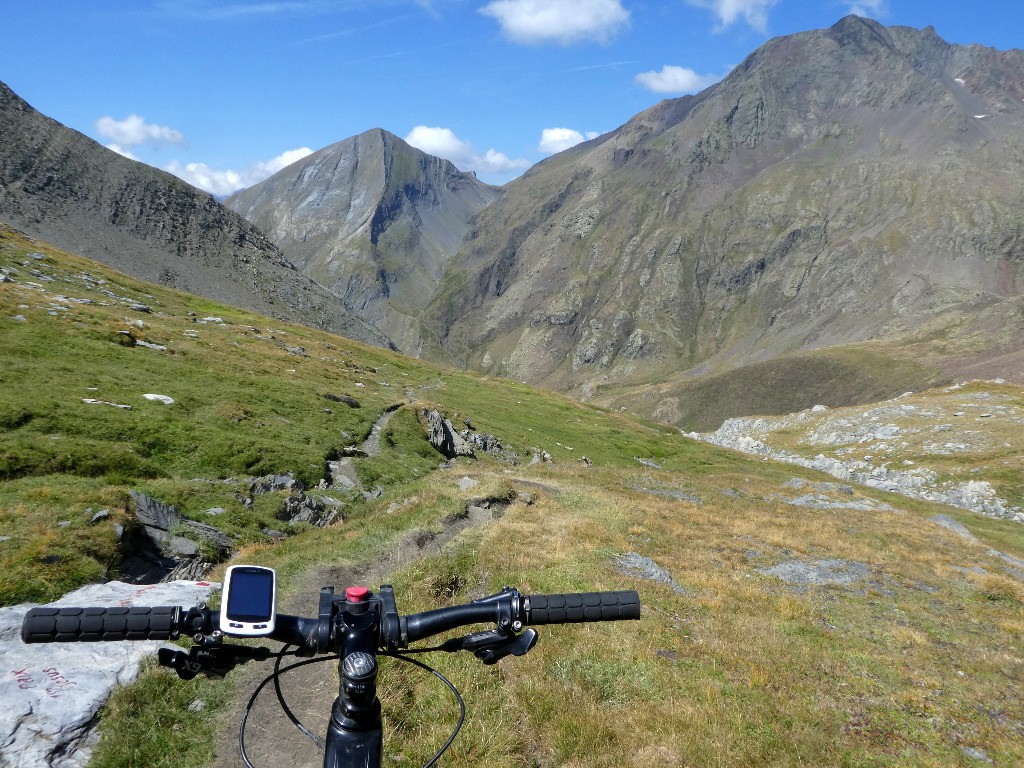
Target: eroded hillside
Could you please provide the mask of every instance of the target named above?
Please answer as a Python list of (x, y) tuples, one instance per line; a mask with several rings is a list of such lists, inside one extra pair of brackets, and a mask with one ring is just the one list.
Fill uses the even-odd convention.
[[(604, 403), (615, 401), (648, 416), (678, 408), (696, 377), (732, 371), (808, 352), (875, 340), (875, 351), (901, 364), (919, 360), (934, 369), (919, 372), (913, 389), (988, 362), (988, 375), (1020, 377), (1024, 249), (1019, 215), (1024, 161), (1024, 53), (947, 44), (932, 29), (888, 28), (852, 15), (828, 29), (774, 39), (752, 54), (722, 82), (695, 96), (662, 102), (611, 133), (552, 157), (506, 187), (503, 197), (480, 214), (471, 239), (447, 276), (430, 315), (451, 355), (472, 369), (539, 383)], [(859, 392), (846, 380), (848, 403), (871, 399), (871, 384)], [(718, 411), (722, 417), (773, 408), (772, 392), (764, 391), (760, 410)], [(663, 397), (651, 404), (640, 397), (652, 382)], [(814, 405), (809, 392), (798, 408)]]

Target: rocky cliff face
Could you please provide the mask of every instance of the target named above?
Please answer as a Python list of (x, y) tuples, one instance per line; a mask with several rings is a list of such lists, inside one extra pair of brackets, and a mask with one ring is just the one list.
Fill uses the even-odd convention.
[(662, 102), (613, 132), (549, 159), (503, 189), (503, 197), (479, 215), (474, 232), (430, 312), (446, 349), (466, 366), (598, 398), (609, 387), (660, 379), (663, 397), (671, 401), (673, 381), (795, 352), (868, 340), (947, 339), (953, 348), (930, 348), (938, 359), (966, 349), (961, 342), (1019, 352), (1024, 288), (1024, 230), (1019, 213), (1024, 186), (1024, 52), (948, 45), (930, 29), (891, 28), (851, 15), (830, 28), (772, 40), (746, 59), (726, 80), (698, 95)]
[(37, 112), (0, 82), (0, 218), (30, 235), (110, 265), (123, 272), (241, 307), (329, 329), (369, 343), (388, 344), (383, 335), (343, 309), (337, 298), (295, 269), (268, 238), (253, 225), (206, 194), (168, 174), (120, 156)]
[(228, 199), (226, 203), (265, 231), (299, 269), (341, 296), (346, 307), (386, 333), (401, 350), (417, 356), (424, 349), (418, 319), (421, 310), (434, 294), (446, 264), (462, 244), (473, 215), (497, 198), (499, 191), (456, 169), (450, 162), (420, 152), (386, 131), (375, 129), (325, 148), (285, 169), (269, 179)]

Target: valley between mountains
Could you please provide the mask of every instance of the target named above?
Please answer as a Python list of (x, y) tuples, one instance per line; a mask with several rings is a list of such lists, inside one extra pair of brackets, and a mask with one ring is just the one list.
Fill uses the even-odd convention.
[(536, 384), (688, 429), (714, 429), (727, 417), (862, 403), (960, 379), (1001, 378), (1024, 384), (1024, 236), (1019, 211), (1024, 188), (1024, 53), (945, 43), (932, 29), (889, 27), (852, 15), (827, 28), (774, 39), (755, 51), (721, 82), (696, 95), (663, 101), (602, 136), (550, 157), (502, 188), (492, 187), (378, 128), (331, 145), (220, 203), (163, 173), (120, 157), (41, 115), (7, 89), (1, 88), (0, 215), (22, 230), (140, 277), (455, 367)]
[[(217, 581), (230, 561), (276, 567), (288, 610), (313, 614), (324, 583), (394, 583), (402, 613), (468, 601), (513, 584), (527, 594), (636, 588), (644, 606), (640, 623), (547, 627), (531, 654), (487, 667), (453, 654), (432, 662), (465, 693), (468, 724), (446, 759), (451, 766), (1019, 766), (1024, 752), (1024, 52), (947, 44), (930, 28), (888, 27), (851, 15), (831, 27), (770, 40), (707, 91), (657, 104), (617, 129), (551, 157), (507, 185), (495, 188), (377, 127), (327, 147), (221, 202), (165, 173), (119, 156), (43, 115), (0, 83), (0, 643), (14, 643), (27, 606), (123, 581), (138, 600), (155, 581)], [(95, 682), (89, 661), (18, 646), (17, 669), (0, 669), (0, 767), (236, 766), (232, 735), (261, 670), (184, 682), (151, 663), (110, 672), (101, 696), (63, 695)], [(456, 715), (447, 693), (409, 668), (386, 665), (382, 692), (389, 765), (420, 766), (449, 734)], [(265, 697), (254, 712), (256, 749), (270, 763), (318, 766), (323, 758)], [(318, 729), (331, 708), (333, 672), (285, 682), (296, 711)]]

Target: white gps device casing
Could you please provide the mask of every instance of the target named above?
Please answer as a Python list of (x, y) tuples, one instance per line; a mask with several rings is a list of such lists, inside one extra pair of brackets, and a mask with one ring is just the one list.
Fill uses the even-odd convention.
[(273, 569), (255, 565), (235, 565), (228, 568), (225, 576), (219, 623), (219, 628), (224, 634), (238, 636), (266, 636), (274, 632), (276, 617), (276, 573)]

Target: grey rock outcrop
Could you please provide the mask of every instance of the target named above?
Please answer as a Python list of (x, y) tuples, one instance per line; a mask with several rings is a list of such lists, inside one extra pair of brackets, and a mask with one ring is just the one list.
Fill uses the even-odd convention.
[(687, 590), (673, 578), (669, 572), (650, 558), (634, 552), (629, 552), (615, 558), (617, 572), (655, 582), (669, 587), (678, 594), (685, 595)]
[(125, 553), (121, 568), (121, 577), (135, 583), (148, 584), (160, 581), (201, 578), (213, 563), (227, 558), (235, 542), (220, 530), (204, 523), (183, 519), (177, 508), (163, 503), (141, 492), (132, 490), (131, 494), (135, 507), (135, 516), (140, 526), (121, 542)]
[(471, 457), (475, 456), (474, 449), (455, 429), (451, 421), (434, 409), (425, 409), (421, 413), (426, 423), (427, 436), (430, 443), (443, 455), (447, 458), (454, 458), (460, 456)]
[[(942, 480), (938, 471), (922, 466), (899, 468), (873, 463), (867, 459), (839, 458), (820, 454), (810, 458), (787, 450), (774, 449), (765, 442), (773, 432), (784, 429), (808, 429), (810, 422), (829, 410), (816, 407), (788, 416), (727, 419), (714, 433), (687, 433), (691, 438), (743, 452), (824, 472), (842, 480), (918, 499), (946, 504), (977, 513), (1024, 523), (1024, 510), (999, 497), (993, 485), (982, 478), (959, 481)], [(934, 419), (938, 416), (900, 403), (898, 399), (880, 404), (859, 415), (826, 420), (829, 428), (820, 426), (810, 431), (808, 442), (821, 446), (842, 446), (850, 442), (879, 444), (900, 436), (900, 428), (890, 422), (902, 412)], [(804, 499), (809, 505), (815, 500), (813, 494)], [(941, 448), (934, 451), (942, 456)]]
[[(22, 644), (20, 634), (22, 621), (32, 604), (0, 607), (0, 653), (7, 671), (0, 680), (0, 768), (85, 768), (99, 735), (95, 731), (99, 712), (116, 686), (131, 683), (138, 675), (142, 659), (155, 654), (163, 642), (121, 642), (31, 645)], [(87, 586), (66, 595), (50, 605), (91, 607), (138, 605), (144, 606), (173, 605), (189, 606), (206, 601), (219, 584), (176, 581), (145, 586), (117, 582)]]
[(306, 523), (315, 527), (326, 527), (335, 523), (343, 521), (343, 513), (344, 503), (340, 501), (327, 496), (307, 496), (303, 491), (292, 493), (287, 499), (280, 515), (281, 519), (286, 520), (290, 523)]
[(294, 477), (293, 473), (289, 472), (285, 474), (269, 475), (252, 479), (249, 483), (250, 494), (254, 498), (267, 493), (282, 491), (296, 492), (305, 490), (302, 482)]

